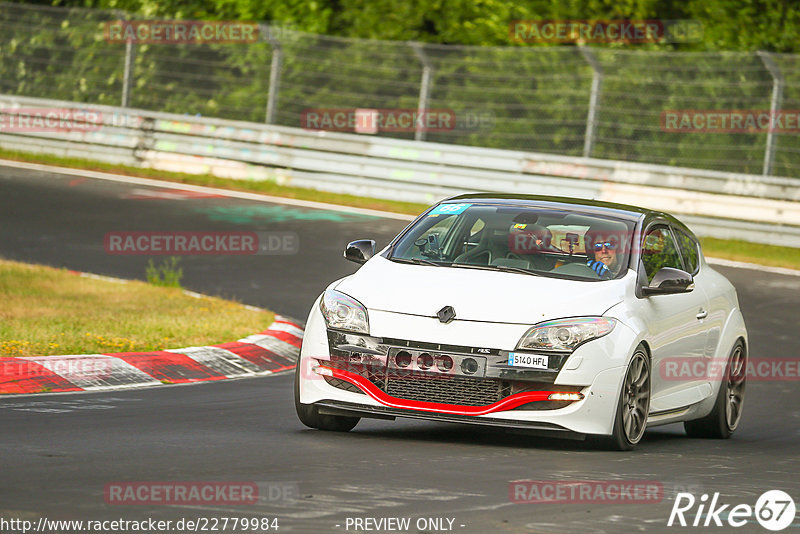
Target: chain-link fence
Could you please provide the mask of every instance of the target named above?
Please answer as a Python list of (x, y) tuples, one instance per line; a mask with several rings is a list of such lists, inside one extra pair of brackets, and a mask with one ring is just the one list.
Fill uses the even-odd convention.
[(328, 37), (262, 25), (259, 41), (237, 44), (130, 44), (109, 42), (106, 36), (108, 22), (135, 17), (119, 12), (0, 3), (0, 92), (14, 94), (302, 127), (308, 109), (450, 109), (456, 118), (455, 127), (446, 129), (378, 131), (375, 135), (442, 142), (760, 174), (800, 177), (800, 127), (771, 133), (763, 129), (732, 132), (670, 131), (664, 128), (663, 113), (672, 110), (800, 110), (800, 56), (750, 53), (694, 53), (627, 51), (594, 47), (469, 47)]

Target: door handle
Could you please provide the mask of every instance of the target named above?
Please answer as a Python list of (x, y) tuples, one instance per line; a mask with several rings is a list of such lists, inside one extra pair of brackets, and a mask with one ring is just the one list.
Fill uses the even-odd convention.
[(702, 309), (700, 309), (696, 316), (697, 320), (701, 320), (705, 318), (708, 316), (708, 312), (706, 310)]

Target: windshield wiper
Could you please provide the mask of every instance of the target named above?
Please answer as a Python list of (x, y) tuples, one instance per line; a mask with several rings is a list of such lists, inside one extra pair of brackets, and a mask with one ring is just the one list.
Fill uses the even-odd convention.
[(430, 260), (418, 258), (389, 257), (388, 259), (395, 262), (402, 263), (421, 265), (426, 265), (440, 267), (450, 265), (445, 263), (440, 263), (434, 262)]
[(475, 264), (456, 263), (452, 263), (449, 265), (453, 267), (473, 269), (486, 270), (496, 270), (492, 266)]
[(440, 267), (456, 267), (472, 269), (489, 270), (507, 272), (511, 272), (536, 276), (542, 276), (541, 274), (525, 269), (517, 267), (501, 265), (489, 265), (467, 264), (447, 262), (435, 262), (427, 259), (417, 258), (390, 257), (389, 260), (394, 262), (419, 265), (424, 265)]
[(542, 276), (541, 274), (525, 269), (517, 267), (501, 265), (490, 265), (468, 264), (453, 263), (449, 266), (456, 267), (467, 268), (472, 269), (489, 270), (507, 272), (511, 272), (536, 276)]
[(510, 266), (502, 265), (497, 265), (495, 266), (491, 266), (501, 271), (506, 272), (511, 272), (536, 276), (543, 276), (535, 272), (522, 268)]

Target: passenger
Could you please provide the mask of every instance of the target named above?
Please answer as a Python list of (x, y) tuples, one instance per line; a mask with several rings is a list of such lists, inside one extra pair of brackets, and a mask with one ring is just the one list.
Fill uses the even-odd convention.
[(594, 254), (594, 260), (590, 259), (586, 264), (592, 269), (602, 278), (613, 278), (619, 273), (621, 265), (617, 253), (617, 244), (616, 240), (610, 238), (606, 240), (599, 239), (591, 245), (591, 250)]

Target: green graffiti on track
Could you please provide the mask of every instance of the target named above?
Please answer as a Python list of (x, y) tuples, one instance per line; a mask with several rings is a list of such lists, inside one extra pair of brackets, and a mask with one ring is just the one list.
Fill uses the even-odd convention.
[(269, 222), (309, 221), (351, 222), (376, 218), (368, 215), (311, 209), (306, 209), (283, 206), (256, 206), (214, 207), (197, 209), (211, 220), (239, 224), (253, 224)]

